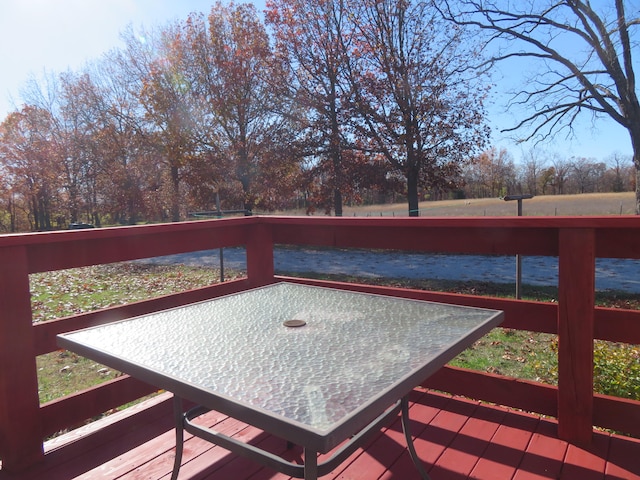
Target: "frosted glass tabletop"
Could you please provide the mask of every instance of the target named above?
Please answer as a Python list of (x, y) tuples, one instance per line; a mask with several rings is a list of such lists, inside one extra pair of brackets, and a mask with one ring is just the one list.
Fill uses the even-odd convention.
[(282, 420), (285, 437), (288, 424), (325, 437), (342, 424), (351, 421), (360, 428), (391, 404), (501, 321), (502, 312), (285, 283), (280, 283), (207, 301), (58, 336), (60, 345), (212, 408), (228, 413), (246, 412), (249, 420), (261, 417)]

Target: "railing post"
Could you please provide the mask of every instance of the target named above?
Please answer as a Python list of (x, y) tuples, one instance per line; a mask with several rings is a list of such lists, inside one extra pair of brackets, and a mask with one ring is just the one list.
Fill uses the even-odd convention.
[(250, 226), (251, 230), (246, 248), (247, 258), (247, 275), (252, 286), (260, 286), (272, 283), (274, 276), (274, 269), (273, 238), (271, 230), (271, 226), (261, 222), (258, 222)]
[(593, 360), (595, 281), (595, 233), (593, 229), (582, 228), (576, 229), (565, 228), (559, 230), (559, 277), (558, 312), (558, 437), (577, 444), (587, 444), (592, 440), (593, 424)]
[(20, 471), (43, 459), (43, 450), (39, 409), (38, 386), (33, 336), (32, 318), (26, 247), (0, 247), (0, 456), (3, 470), (12, 471)]

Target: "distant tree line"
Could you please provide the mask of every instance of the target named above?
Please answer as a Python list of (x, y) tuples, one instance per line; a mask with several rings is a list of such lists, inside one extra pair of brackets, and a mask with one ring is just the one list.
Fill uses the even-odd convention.
[(461, 198), (476, 198), (501, 197), (510, 194), (554, 195), (636, 191), (636, 171), (631, 155), (613, 154), (603, 161), (591, 158), (577, 157), (567, 158), (557, 154), (550, 154), (534, 149), (523, 156), (518, 164), (514, 163), (512, 156), (504, 149), (491, 148), (478, 156), (464, 171), (462, 175), (464, 187), (457, 191), (457, 196)]
[(103, 225), (185, 220), (193, 211), (238, 210), (249, 212), (303, 208), (308, 212), (341, 215), (344, 204), (406, 200), (409, 215), (418, 215), (418, 201), (456, 196), (498, 196), (516, 190), (540, 195), (636, 188), (625, 158), (602, 164), (590, 159), (525, 158), (517, 169), (507, 153), (490, 148), (484, 105), (490, 87), (483, 65), (484, 44), (475, 37), (474, 23), (455, 22), (431, 0), (268, 0), (263, 21), (253, 5), (216, 2), (208, 16), (194, 13), (184, 20), (146, 31), (129, 28), (122, 35), (123, 45), (82, 69), (31, 80), (24, 89), (22, 104), (0, 123), (0, 231), (49, 230), (80, 221)]

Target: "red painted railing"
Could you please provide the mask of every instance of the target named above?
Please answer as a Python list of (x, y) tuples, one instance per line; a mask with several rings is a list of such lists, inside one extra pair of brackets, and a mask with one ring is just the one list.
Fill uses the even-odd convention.
[[(560, 437), (578, 443), (589, 443), (594, 425), (640, 435), (640, 424), (628, 420), (640, 417), (640, 402), (593, 394), (593, 338), (640, 344), (640, 312), (594, 307), (595, 257), (640, 258), (640, 217), (605, 217), (413, 218), (362, 218), (253, 217), (177, 224), (0, 236), (0, 457), (3, 469), (19, 471), (43, 458), (42, 438), (62, 429), (74, 427), (86, 419), (154, 391), (154, 387), (125, 376), (85, 391), (39, 406), (35, 356), (57, 350), (55, 334), (247, 289), (282, 279), (273, 275), (273, 244), (326, 246), (344, 248), (387, 249), (452, 253), (546, 255), (559, 257), (559, 292), (556, 304), (299, 279), (288, 280), (390, 295), (499, 309), (506, 311), (504, 327), (559, 334), (559, 388), (528, 381), (447, 367), (424, 382), (429, 387), (557, 417)], [(240, 280), (58, 320), (33, 324), (28, 275), (32, 273), (239, 245), (247, 246), (247, 277)]]

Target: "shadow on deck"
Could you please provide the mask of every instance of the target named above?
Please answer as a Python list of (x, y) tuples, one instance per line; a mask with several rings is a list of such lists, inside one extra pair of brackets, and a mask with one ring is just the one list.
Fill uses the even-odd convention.
[[(433, 480), (462, 480), (467, 478), (493, 480), (557, 479), (574, 480), (604, 479), (613, 480), (640, 479), (640, 440), (595, 430), (590, 447), (581, 448), (558, 439), (556, 421), (460, 398), (416, 389), (412, 394), (411, 415), (415, 446)], [(175, 442), (168, 394), (164, 394), (144, 403), (47, 442), (45, 462), (25, 473), (14, 475), (0, 471), (0, 480), (71, 479), (169, 479), (172, 467)], [(399, 418), (324, 479), (387, 479), (410, 480), (420, 478), (408, 455)], [(290, 478), (199, 439), (187, 436), (180, 479), (258, 480)], [(250, 442), (295, 462), (302, 457), (298, 448), (287, 450), (285, 441), (216, 412), (209, 412), (203, 419), (206, 424), (243, 441)], [(135, 415), (138, 421), (143, 418), (142, 428), (133, 429), (129, 421)]]

